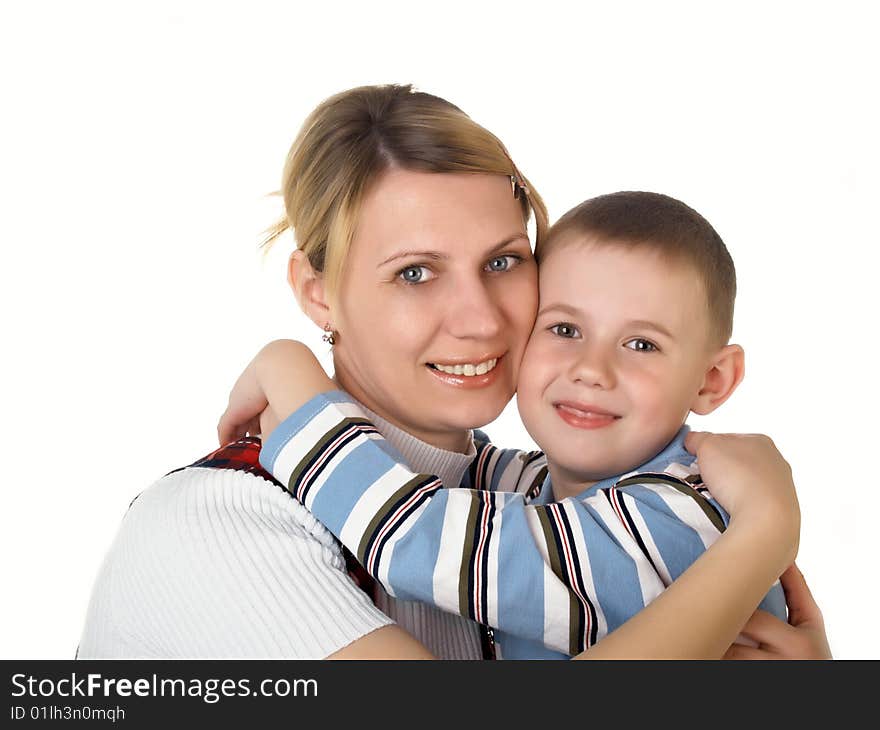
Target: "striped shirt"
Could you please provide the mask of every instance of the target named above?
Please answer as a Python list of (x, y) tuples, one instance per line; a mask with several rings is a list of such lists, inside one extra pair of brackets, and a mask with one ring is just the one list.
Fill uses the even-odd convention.
[[(683, 447), (686, 426), (659, 455), (629, 474), (601, 481), (577, 496), (554, 503), (543, 453), (498, 449), (476, 432), (477, 456), (459, 488), (447, 489), (437, 476), (413, 473), (344, 392), (320, 394), (284, 421), (263, 445), (259, 461), (356, 556), (365, 568), (393, 597), (425, 602), (495, 628), (500, 658), (565, 658), (589, 648), (652, 601), (723, 532), (730, 519), (701, 482), (693, 458)], [(778, 581), (760, 606), (784, 620), (785, 598)]]

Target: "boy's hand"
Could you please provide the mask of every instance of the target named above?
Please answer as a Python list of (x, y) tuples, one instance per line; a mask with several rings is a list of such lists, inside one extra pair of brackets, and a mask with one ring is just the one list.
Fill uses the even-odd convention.
[(685, 445), (688, 450), (696, 455), (701, 475), (711, 492), (731, 515), (731, 519), (743, 512), (767, 512), (768, 506), (775, 509), (777, 513), (796, 517), (799, 525), (799, 509), (790, 466), (782, 456), (770, 438), (760, 434), (716, 434), (704, 432), (691, 432), (686, 435)]
[(221, 445), (228, 443), (249, 433), (253, 435), (258, 431), (265, 439), (279, 423), (317, 394), (336, 389), (336, 385), (329, 378), (309, 348), (303, 344), (292, 340), (277, 340), (265, 346), (250, 363), (236, 382), (230, 394), (228, 405), (218, 424), (218, 438)]
[(787, 558), (779, 567), (780, 572), (795, 559), (799, 540), (800, 512), (790, 467), (769, 437), (758, 434), (714, 434), (702, 432), (690, 432), (685, 439), (686, 448), (696, 455), (701, 475), (713, 495), (731, 515), (731, 523), (742, 522), (749, 526), (756, 526), (764, 536), (773, 535), (775, 547), (788, 553)]
[(256, 377), (255, 358), (249, 364), (236, 381), (230, 393), (228, 404), (218, 423), (217, 432), (220, 445), (225, 445), (245, 436), (250, 435), (254, 436), (263, 433), (260, 429), (260, 414), (267, 408), (268, 402)]

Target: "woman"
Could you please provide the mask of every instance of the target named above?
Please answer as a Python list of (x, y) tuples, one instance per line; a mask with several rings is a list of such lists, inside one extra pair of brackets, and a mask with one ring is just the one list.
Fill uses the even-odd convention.
[[(371, 419), (414, 468), (457, 484), (473, 455), (471, 429), (493, 420), (514, 394), (518, 365), (537, 307), (536, 269), (525, 224), (533, 214), (539, 247), (548, 221), (542, 200), (517, 170), (499, 141), (446, 101), (402, 87), (363, 87), (331, 97), (309, 116), (287, 159), (283, 187), (287, 217), (270, 232), (269, 241), (292, 225), (299, 245), (290, 262), (290, 282), (304, 311), (338, 341), (333, 354), (339, 384), (369, 409)], [(380, 595), (375, 607), (348, 576), (337, 543), (308, 512), (253, 467), (256, 442), (244, 442), (242, 458), (227, 450), (166, 476), (136, 499), (98, 577), (80, 650), (80, 656), (165, 656), (414, 657), (478, 658), (484, 654), (480, 627), (470, 621)], [(733, 515), (730, 530), (656, 602), (589, 652), (589, 656), (721, 656), (769, 585), (795, 555), (799, 517), (787, 466), (766, 440), (705, 438), (698, 453), (704, 472), (714, 471), (713, 485)], [(433, 364), (498, 359), (490, 387), (449, 389), (435, 374)], [(727, 592), (724, 615), (700, 612), (676, 633), (652, 630), (653, 620), (689, 614), (708, 588)], [(774, 625), (761, 627), (764, 636), (792, 654), (793, 635)], [(432, 277), (433, 294), (429, 304), (418, 300), (425, 291), (409, 284)], [(747, 496), (755, 483), (766, 492), (760, 513)], [(805, 600), (800, 602), (815, 623), (817, 610)], [(723, 568), (728, 579), (720, 589), (715, 578)], [(746, 559), (759, 551), (764, 561)]]

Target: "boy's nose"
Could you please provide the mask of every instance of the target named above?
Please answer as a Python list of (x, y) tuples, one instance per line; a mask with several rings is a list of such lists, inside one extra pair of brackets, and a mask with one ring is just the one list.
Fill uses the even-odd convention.
[(611, 355), (600, 346), (594, 345), (585, 345), (581, 350), (578, 357), (573, 361), (569, 369), (569, 376), (572, 381), (586, 386), (599, 388), (607, 390), (613, 388), (616, 383)]

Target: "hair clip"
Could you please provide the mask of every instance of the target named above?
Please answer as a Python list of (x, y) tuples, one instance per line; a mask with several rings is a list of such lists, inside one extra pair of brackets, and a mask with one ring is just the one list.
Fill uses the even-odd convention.
[(530, 190), (521, 181), (517, 173), (510, 176), (512, 188), (512, 192), (515, 199), (519, 200), (522, 195), (528, 197)]

